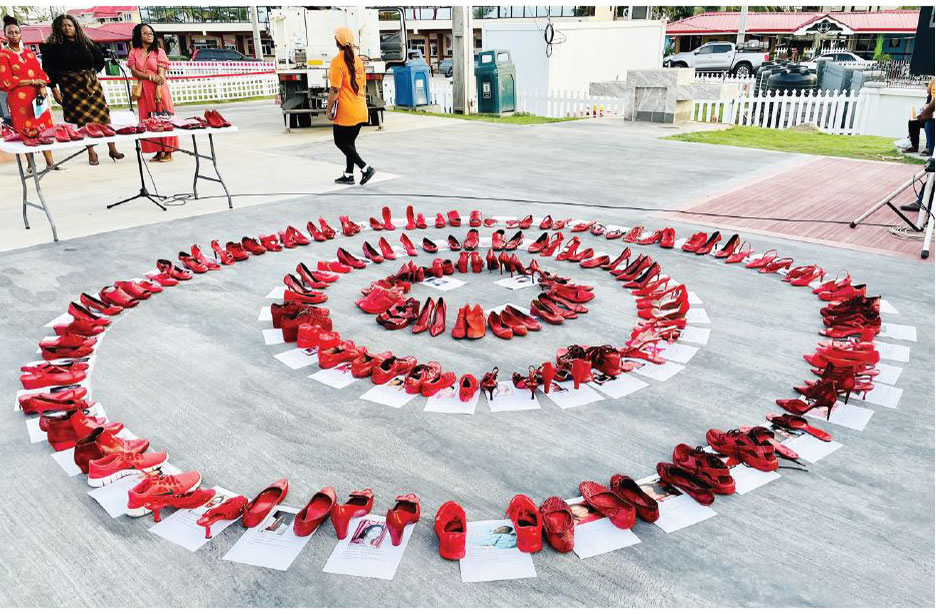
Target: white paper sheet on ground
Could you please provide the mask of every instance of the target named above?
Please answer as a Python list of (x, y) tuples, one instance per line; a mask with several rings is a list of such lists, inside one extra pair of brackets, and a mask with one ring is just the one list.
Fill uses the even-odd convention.
[(687, 294), (688, 301), (690, 305), (698, 305), (703, 304), (703, 302), (696, 293), (692, 291), (688, 291)]
[(74, 461), (74, 449), (71, 448), (63, 451), (56, 452), (51, 455), (53, 459), (65, 472), (70, 478), (81, 474), (81, 470)]
[(880, 362), (875, 365), (875, 369), (879, 371), (878, 375), (874, 377), (874, 381), (875, 385), (882, 384), (892, 385), (896, 384), (902, 371), (902, 367), (881, 362)]
[(286, 290), (286, 286), (275, 286), (264, 298), (271, 299), (280, 300), (284, 299), (284, 295)]
[(491, 236), (484, 236), (479, 238), (479, 248), (490, 248), (492, 245), (492, 240)]
[(420, 284), (441, 291), (449, 291), (460, 287), (468, 283), (463, 280), (454, 278), (449, 276), (445, 276), (441, 278), (432, 276), (427, 278)]
[(304, 368), (309, 366), (318, 365), (318, 351), (314, 348), (296, 348), (280, 353), (274, 355), (274, 358), (281, 362), (292, 369), (297, 369)]
[(299, 509), (287, 506), (276, 506), (270, 515), (257, 526), (247, 530), (224, 556), (224, 560), (282, 571), (286, 571), (299, 553), (315, 532), (305, 537), (299, 537), (294, 534), (292, 526)]
[(598, 401), (604, 400), (603, 396), (597, 392), (595, 388), (581, 383), (578, 390), (575, 389), (572, 381), (565, 382), (554, 382), (549, 393), (546, 396), (562, 409), (569, 409), (578, 407)]
[(869, 391), (861, 400), (870, 403), (890, 408), (896, 408), (902, 395), (903, 389), (895, 387), (876, 381), (873, 390)]
[(696, 327), (687, 327), (681, 331), (679, 338), (680, 342), (691, 343), (698, 345), (707, 345), (712, 329)]
[(342, 389), (356, 382), (357, 378), (352, 375), (348, 363), (334, 368), (320, 370), (308, 376), (309, 378), (320, 382), (336, 389)]
[[(116, 518), (128, 512), (128, 492), (145, 478), (139, 475), (131, 475), (120, 478), (116, 481), (102, 487), (93, 489), (87, 494), (98, 502), (111, 518)], [(180, 469), (166, 462), (158, 471), (163, 475), (174, 475), (180, 473)]]
[(736, 485), (736, 493), (740, 495), (744, 495), (761, 486), (780, 478), (782, 476), (776, 471), (764, 472), (745, 465), (738, 465), (730, 469), (730, 474), (734, 478)]
[(282, 330), (273, 328), (274, 329), (264, 329), (262, 332), (265, 345), (276, 345), (285, 343)]
[(536, 410), (541, 408), (538, 399), (532, 398), (528, 390), (516, 388), (511, 381), (499, 381), (498, 387), (493, 394), (493, 399), (488, 399), (488, 405), (492, 413), (511, 411)]
[(899, 314), (898, 310), (886, 299), (881, 299), (879, 307), (881, 314)]
[(711, 323), (706, 311), (701, 308), (691, 308), (686, 312), (686, 323), (703, 324), (707, 324)]
[(480, 391), (476, 392), (472, 398), (467, 402), (462, 402), (459, 398), (455, 387), (451, 387), (440, 391), (428, 399), (424, 408), (424, 411), (430, 412), (456, 414), (466, 414), (470, 415), (474, 414), (480, 395)]
[(815, 408), (806, 413), (807, 416), (850, 428), (859, 431), (863, 431), (874, 413), (872, 410), (850, 403), (846, 405), (837, 401), (832, 410), (831, 417), (827, 419), (827, 410), (824, 408)]
[[(150, 527), (149, 531), (192, 552), (197, 550), (211, 540), (205, 537), (205, 528), (196, 524), (199, 518), (209, 509), (228, 499), (239, 495), (219, 486), (214, 486), (215, 496), (206, 505), (192, 509), (179, 509), (167, 517), (163, 517), (159, 523), (155, 523)], [(233, 520), (219, 520), (211, 526), (212, 539), (226, 528), (239, 520)]]
[(584, 503), (584, 496), (565, 500), (573, 508), (573, 512), (577, 511), (576, 507), (581, 508), (586, 515), (575, 520), (574, 543), (573, 551), (580, 559), (584, 559), (634, 545), (640, 543), (640, 539), (630, 530), (623, 530), (614, 526), (608, 518), (602, 517)]
[(685, 238), (680, 238), (674, 241), (673, 249), (681, 249), (684, 244), (688, 241), (688, 237), (683, 237)]
[(898, 362), (909, 362), (910, 358), (910, 347), (897, 344), (893, 344), (879, 341), (875, 341), (875, 348), (878, 352), (881, 360), (886, 360)]
[(258, 321), (263, 322), (272, 322), (273, 319), (272, 314), (272, 309), (271, 305), (262, 305), (258, 317)]
[(915, 342), (917, 341), (917, 334), (915, 326), (898, 324), (887, 322), (882, 322), (881, 329), (879, 336), (884, 337)]
[(602, 383), (589, 382), (589, 386), (593, 387), (597, 390), (613, 399), (619, 399), (649, 386), (645, 381), (626, 373), (624, 373), (611, 380), (606, 381)]
[(671, 533), (715, 516), (716, 512), (709, 507), (701, 505), (690, 497), (677, 489), (662, 482), (658, 476), (652, 475), (637, 481), (638, 485), (649, 495), (658, 501), (660, 516), (654, 524), (667, 533)]
[(417, 396), (406, 392), (403, 386), (403, 377), (398, 377), (398, 384), (389, 383), (381, 385), (374, 386), (358, 398), (369, 401), (395, 408), (400, 408)]
[(808, 434), (804, 434), (800, 436), (786, 440), (782, 443), (798, 454), (800, 458), (808, 462), (815, 463), (844, 446), (840, 443), (835, 441), (825, 442), (818, 439)]
[(347, 536), (337, 544), (326, 562), (322, 572), (388, 580), (392, 580), (416, 525), (410, 524), (406, 526), (399, 546), (393, 546), (389, 532), (386, 526), (386, 519), (376, 515), (367, 515), (351, 521)]
[(642, 366), (635, 369), (632, 373), (638, 375), (651, 378), (657, 381), (665, 381), (672, 377), (685, 368), (684, 366), (675, 362), (667, 362), (661, 365), (645, 362)]
[(515, 579), (537, 577), (531, 554), (521, 552), (516, 546), (516, 537), (510, 519), (467, 522), (467, 538), (466, 555), (460, 562), (461, 578), (463, 582), (474, 582)]
[(688, 363), (694, 356), (700, 348), (679, 343), (665, 344), (660, 350), (660, 355), (668, 361), (672, 361), (683, 364)]
[(514, 291), (535, 286), (537, 285), (537, 283), (532, 276), (526, 275), (516, 275), (518, 276), (504, 278), (494, 282), (497, 285), (507, 289)]
[(74, 318), (66, 312), (58, 316), (46, 324), (45, 323), (44, 328), (53, 328), (57, 325), (68, 324), (73, 321)]

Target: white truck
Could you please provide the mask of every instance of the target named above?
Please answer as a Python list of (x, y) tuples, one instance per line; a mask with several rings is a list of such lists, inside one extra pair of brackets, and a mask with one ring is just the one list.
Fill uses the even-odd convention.
[[(311, 126), (312, 116), (325, 115), (328, 92), (328, 70), (331, 60), (338, 52), (334, 37), (334, 30), (342, 26), (350, 28), (354, 34), (357, 50), (364, 63), (366, 76), (365, 90), (367, 97), (370, 124), (379, 125), (384, 104), (381, 84), (389, 65), (405, 62), (406, 32), (402, 10), (392, 7), (373, 9), (361, 7), (282, 7), (271, 12), (270, 29), (275, 48), (275, 67), (280, 86), (280, 98), (286, 129)], [(381, 30), (379, 23), (398, 20), (398, 28)]]
[(663, 67), (674, 67), (693, 68), (698, 72), (726, 72), (739, 76), (752, 76), (762, 63), (769, 60), (769, 54), (758, 41), (751, 41), (736, 49), (734, 43), (723, 41), (715, 41), (704, 44), (692, 51), (672, 54), (664, 58)]

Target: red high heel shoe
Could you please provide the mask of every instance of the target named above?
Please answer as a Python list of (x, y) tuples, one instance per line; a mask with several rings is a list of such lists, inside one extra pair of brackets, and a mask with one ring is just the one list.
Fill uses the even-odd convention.
[(530, 366), (528, 376), (524, 377), (515, 371), (512, 376), (512, 381), (515, 387), (519, 389), (526, 389), (531, 391), (531, 399), (535, 399), (535, 393), (542, 381), (540, 374), (535, 367)]
[(429, 326), (430, 335), (434, 337), (439, 335), (446, 330), (446, 306), (443, 298), (440, 297), (436, 303), (434, 311), (432, 315), (430, 327)]
[(364, 489), (364, 490), (352, 492), (345, 504), (339, 505), (334, 505), (330, 510), (329, 515), (336, 532), (338, 539), (342, 540), (346, 537), (349, 523), (354, 518), (363, 516), (369, 513), (373, 504), (374, 495), (371, 489)]
[(476, 228), (481, 226), (483, 222), (482, 219), (482, 214), (480, 210), (471, 210), (469, 218), (469, 227)]
[(362, 249), (364, 256), (368, 258), (372, 263), (377, 264), (383, 262), (384, 258), (369, 242), (365, 241), (363, 244)]
[(445, 218), (442, 213), (437, 213), (435, 220), (435, 227), (438, 228), (444, 228), (446, 224)]
[(406, 230), (412, 230), (416, 229), (416, 224), (414, 210), (413, 206), (411, 204), (407, 204), (405, 212), (407, 221), (405, 226)]
[[(339, 219), (341, 226), (343, 236), (352, 236), (361, 231), (361, 226), (350, 220), (349, 216), (339, 216)], [(320, 218), (320, 225), (322, 225), (322, 221)], [(324, 233), (324, 226), (323, 231)]]
[(465, 513), (461, 506), (453, 501), (447, 501), (438, 510), (434, 520), (435, 531), (439, 540), (439, 553), (441, 557), (450, 560), (459, 560), (465, 557), (467, 529), (467, 522)]
[[(707, 443), (720, 454), (734, 458), (758, 470), (767, 472), (778, 470), (779, 462), (771, 445), (759, 443), (752, 435), (751, 431), (742, 432), (736, 429), (725, 432), (715, 429), (710, 429), (706, 434)], [(680, 487), (679, 483), (673, 485)]]
[(488, 394), (489, 400), (493, 400), (493, 392), (498, 388), (498, 381), (497, 377), (499, 371), (498, 367), (494, 367), (492, 371), (485, 373), (480, 382), (479, 387), (483, 392)]
[(205, 528), (205, 538), (210, 540), (212, 536), (211, 531), (213, 524), (219, 521), (226, 520), (235, 520), (240, 517), (249, 500), (244, 496), (229, 497), (216, 506), (205, 511), (203, 515), (195, 521), (197, 525)]
[(738, 234), (734, 234), (729, 239), (720, 249), (715, 252), (714, 257), (718, 259), (725, 259), (735, 253), (740, 244), (740, 238)]
[(745, 264), (746, 268), (752, 268), (760, 269), (777, 259), (779, 255), (775, 249), (770, 249), (759, 258), (753, 259)]
[(413, 257), (417, 256), (418, 253), (415, 246), (406, 234), (402, 232), (401, 236), (400, 241), (404, 248), (408, 256)]
[(246, 528), (250, 528), (258, 526), (269, 514), (276, 506), (284, 500), (288, 492), (288, 480), (283, 478), (267, 487), (251, 500), (244, 508), (242, 518), (242, 525)]
[(324, 488), (314, 495), (300, 512), (296, 516), (293, 525), (293, 530), (295, 535), (301, 537), (310, 535), (328, 518), (333, 507), (335, 506), (337, 497), (334, 489), (330, 486)]
[(551, 390), (552, 383), (556, 377), (556, 370), (551, 361), (547, 361), (541, 364), (539, 372), (542, 379), (543, 392), (548, 395)]
[(506, 511), (506, 515), (513, 524), (517, 539), (517, 547), (521, 552), (532, 553), (539, 552), (542, 548), (543, 520), (535, 503), (527, 495), (517, 494), (511, 500)]
[(402, 540), (404, 530), (407, 524), (415, 524), (419, 520), (421, 513), (419, 497), (413, 493), (405, 495), (400, 495), (395, 498), (395, 507), (387, 511), (386, 518), (386, 525), (390, 534), (392, 546), (399, 546)]
[(470, 256), (470, 263), (471, 269), (473, 273), (481, 273), (484, 268), (484, 261), (480, 255), (480, 254), (476, 252), (472, 252)]
[(338, 248), (337, 253), (337, 258), (340, 263), (355, 269), (362, 269), (366, 267), (366, 264), (347, 251), (343, 248)]
[(111, 316), (116, 315), (122, 312), (123, 308), (117, 305), (111, 305), (106, 303), (98, 298), (86, 293), (82, 293), (79, 298), (80, 303), (89, 309), (93, 309), (98, 312), (104, 315)]
[(706, 255), (710, 254), (718, 242), (721, 238), (720, 232), (717, 231), (711, 235), (708, 240), (701, 245), (695, 252), (696, 255)]
[(539, 254), (544, 257), (548, 257), (552, 256), (555, 252), (561, 245), (564, 239), (564, 235), (560, 232), (556, 232), (552, 237), (547, 245)]
[(554, 549), (564, 553), (572, 551), (574, 544), (574, 518), (568, 503), (556, 496), (547, 498), (539, 509), (543, 524), (543, 529), (547, 540)]
[(308, 221), (306, 226), (307, 230), (314, 241), (319, 242), (323, 242), (328, 239), (325, 234), (316, 228), (314, 222), (310, 220)]
[(412, 333), (417, 334), (421, 333), (429, 329), (430, 325), (435, 309), (435, 301), (430, 297), (428, 297), (425, 302), (412, 327)]
[(774, 259), (768, 262), (759, 269), (759, 273), (774, 273), (785, 269), (789, 269), (793, 262), (793, 258), (777, 258), (779, 259)]
[(753, 255), (754, 251), (753, 247), (746, 241), (744, 241), (735, 252), (729, 255), (725, 259), (726, 264), (732, 264), (741, 262)]
[(395, 226), (392, 222), (390, 207), (384, 206), (382, 209), (383, 229), (389, 231), (395, 230)]

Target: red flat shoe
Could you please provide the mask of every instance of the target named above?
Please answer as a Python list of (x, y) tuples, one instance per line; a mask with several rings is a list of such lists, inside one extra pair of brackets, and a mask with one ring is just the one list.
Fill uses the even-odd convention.
[(736, 488), (735, 481), (731, 475), (729, 468), (718, 455), (705, 452), (701, 446), (693, 448), (685, 444), (678, 444), (674, 450), (672, 457), (675, 465), (691, 473), (709, 484), (713, 489), (715, 494), (722, 495), (734, 494)]
[(811, 425), (803, 418), (788, 414), (782, 415), (768, 415), (767, 418), (774, 426), (788, 430), (804, 432), (822, 441), (827, 442), (832, 441), (832, 436), (828, 433)]
[(532, 553), (539, 552), (542, 548), (543, 519), (535, 503), (527, 495), (519, 494), (512, 498), (507, 508), (506, 515), (513, 524), (517, 539), (517, 547), (521, 552)]
[(20, 409), (26, 414), (66, 411), (77, 409), (86, 409), (92, 405), (85, 398), (87, 394), (87, 389), (81, 385), (50, 392), (35, 393), (22, 395), (17, 399)]
[[(517, 321), (528, 331), (539, 331), (542, 329), (542, 325), (534, 319), (513, 306), (508, 304), (502, 315), (502, 319), (505, 314), (510, 316), (511, 321)], [(515, 334), (518, 334), (515, 328)]]
[(107, 286), (100, 291), (99, 295), (103, 301), (109, 304), (119, 306), (124, 309), (134, 308), (140, 301), (130, 296), (121, 289), (115, 286)]
[(384, 384), (399, 376), (405, 376), (412, 368), (416, 366), (416, 361), (415, 357), (410, 356), (399, 358), (391, 356), (374, 367), (371, 376), (371, 381), (376, 385)]
[[(487, 325), (495, 336), (504, 339), (511, 339), (514, 334), (514, 330), (509, 326), (505, 325), (500, 315), (495, 311), (491, 311), (488, 316), (487, 321)], [(525, 333), (525, 326), (524, 328), (524, 335)]]
[(243, 246), (240, 242), (233, 242), (229, 241), (226, 245), (226, 251), (230, 253), (235, 262), (245, 261), (251, 255)]
[(472, 374), (464, 374), (460, 379), (458, 389), (459, 400), (462, 402), (470, 402), (478, 391), (479, 385), (477, 380)]
[(350, 363), (350, 370), (353, 377), (358, 378), (370, 378), (373, 372), (374, 368), (388, 358), (393, 357), (390, 352), (375, 354), (365, 351), (357, 358)]
[(197, 525), (205, 528), (205, 539), (211, 539), (211, 529), (214, 523), (224, 520), (235, 520), (241, 516), (245, 507), (248, 503), (248, 499), (244, 496), (229, 497), (219, 504), (205, 511), (203, 515), (195, 521)]
[(554, 549), (564, 553), (572, 551), (574, 546), (574, 518), (570, 508), (566, 502), (560, 498), (555, 496), (547, 498), (539, 509), (543, 524), (543, 528), (547, 540)]
[(439, 540), (439, 553), (442, 558), (450, 560), (459, 560), (464, 558), (466, 549), (467, 524), (466, 515), (462, 507), (454, 501), (447, 501), (440, 507), (434, 519), (434, 528)]
[(267, 251), (274, 252), (279, 252), (283, 250), (283, 246), (279, 242), (278, 238), (276, 234), (271, 234), (269, 235), (259, 235), (258, 240), (259, 238), (260, 243)]
[(444, 228), (446, 224), (445, 218), (442, 213), (437, 213), (435, 220), (435, 227), (438, 228)]
[(336, 505), (337, 496), (334, 489), (330, 486), (324, 488), (314, 495), (303, 509), (297, 514), (293, 524), (293, 530), (295, 535), (301, 537), (311, 535), (330, 515), (332, 508)]
[(635, 509), (636, 515), (645, 522), (652, 523), (656, 522), (659, 518), (659, 511), (658, 502), (647, 494), (633, 479), (626, 475), (616, 474), (611, 477), (610, 484), (611, 490), (622, 499), (628, 501)]
[(530, 306), (530, 313), (533, 315), (542, 319), (548, 323), (554, 325), (559, 325), (563, 323), (564, 319), (561, 315), (537, 299), (532, 299)]
[[(140, 284), (130, 280), (124, 281), (116, 281), (114, 285), (133, 299), (141, 300), (145, 300), (151, 297), (153, 293), (145, 288)], [(161, 292), (161, 286), (159, 290)]]
[(714, 502), (715, 494), (708, 482), (703, 480), (691, 473), (671, 463), (659, 462), (656, 467), (657, 472), (661, 479), (668, 484), (681, 490), (702, 505), (709, 506)]
[(432, 241), (427, 238), (423, 238), (422, 243), (422, 247), (425, 252), (430, 253), (437, 253), (438, 249), (437, 245)]
[(335, 505), (330, 509), (329, 514), (337, 536), (340, 541), (346, 537), (349, 523), (354, 518), (366, 515), (370, 512), (373, 504), (374, 495), (371, 489), (363, 489), (365, 490), (352, 492), (345, 504), (339, 505)]
[(424, 397), (428, 398), (433, 396), (442, 390), (455, 386), (457, 381), (457, 377), (454, 372), (441, 372), (440, 366), (440, 372), (423, 383), (421, 387), (420, 394)]
[(404, 530), (406, 525), (418, 522), (421, 513), (419, 497), (413, 493), (405, 495), (400, 495), (395, 498), (395, 506), (387, 511), (386, 518), (386, 525), (391, 537), (391, 542), (393, 546), (399, 546), (402, 540)]
[(266, 488), (253, 498), (244, 508), (242, 518), (242, 525), (246, 528), (252, 528), (258, 526), (272, 511), (275, 507), (284, 500), (288, 492), (289, 485), (287, 478), (282, 478)]
[(634, 506), (627, 500), (622, 498), (613, 491), (602, 485), (592, 481), (585, 481), (579, 484), (579, 489), (588, 504), (610, 520), (613, 525), (620, 529), (630, 529), (636, 523), (636, 512)]
[(20, 380), (23, 388), (28, 390), (33, 389), (74, 384), (86, 379), (86, 374), (85, 370), (69, 369), (56, 367), (37, 372), (26, 373), (20, 376)]
[(264, 254), (268, 251), (266, 247), (256, 239), (244, 236), (241, 241), (243, 248), (255, 256)]
[(92, 309), (104, 315), (111, 316), (116, 315), (122, 312), (123, 308), (117, 305), (111, 305), (87, 293), (82, 293), (79, 298), (80, 303), (89, 309)]
[(482, 226), (482, 214), (480, 210), (471, 210), (469, 217), (469, 226), (472, 228), (477, 228)]
[(453, 210), (448, 212), (447, 217), (448, 215), (448, 221), (450, 226), (457, 227), (461, 226), (461, 218), (457, 210)]
[(317, 270), (341, 274), (346, 274), (352, 272), (352, 267), (339, 262), (318, 261), (317, 266)]

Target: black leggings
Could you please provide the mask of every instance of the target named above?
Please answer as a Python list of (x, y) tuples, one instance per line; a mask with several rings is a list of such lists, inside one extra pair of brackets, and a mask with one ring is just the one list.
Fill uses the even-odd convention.
[(367, 165), (359, 155), (354, 144), (360, 131), (361, 125), (349, 126), (344, 126), (333, 124), (333, 135), (336, 146), (344, 153), (346, 160), (346, 173), (352, 173), (355, 165), (362, 169)]

